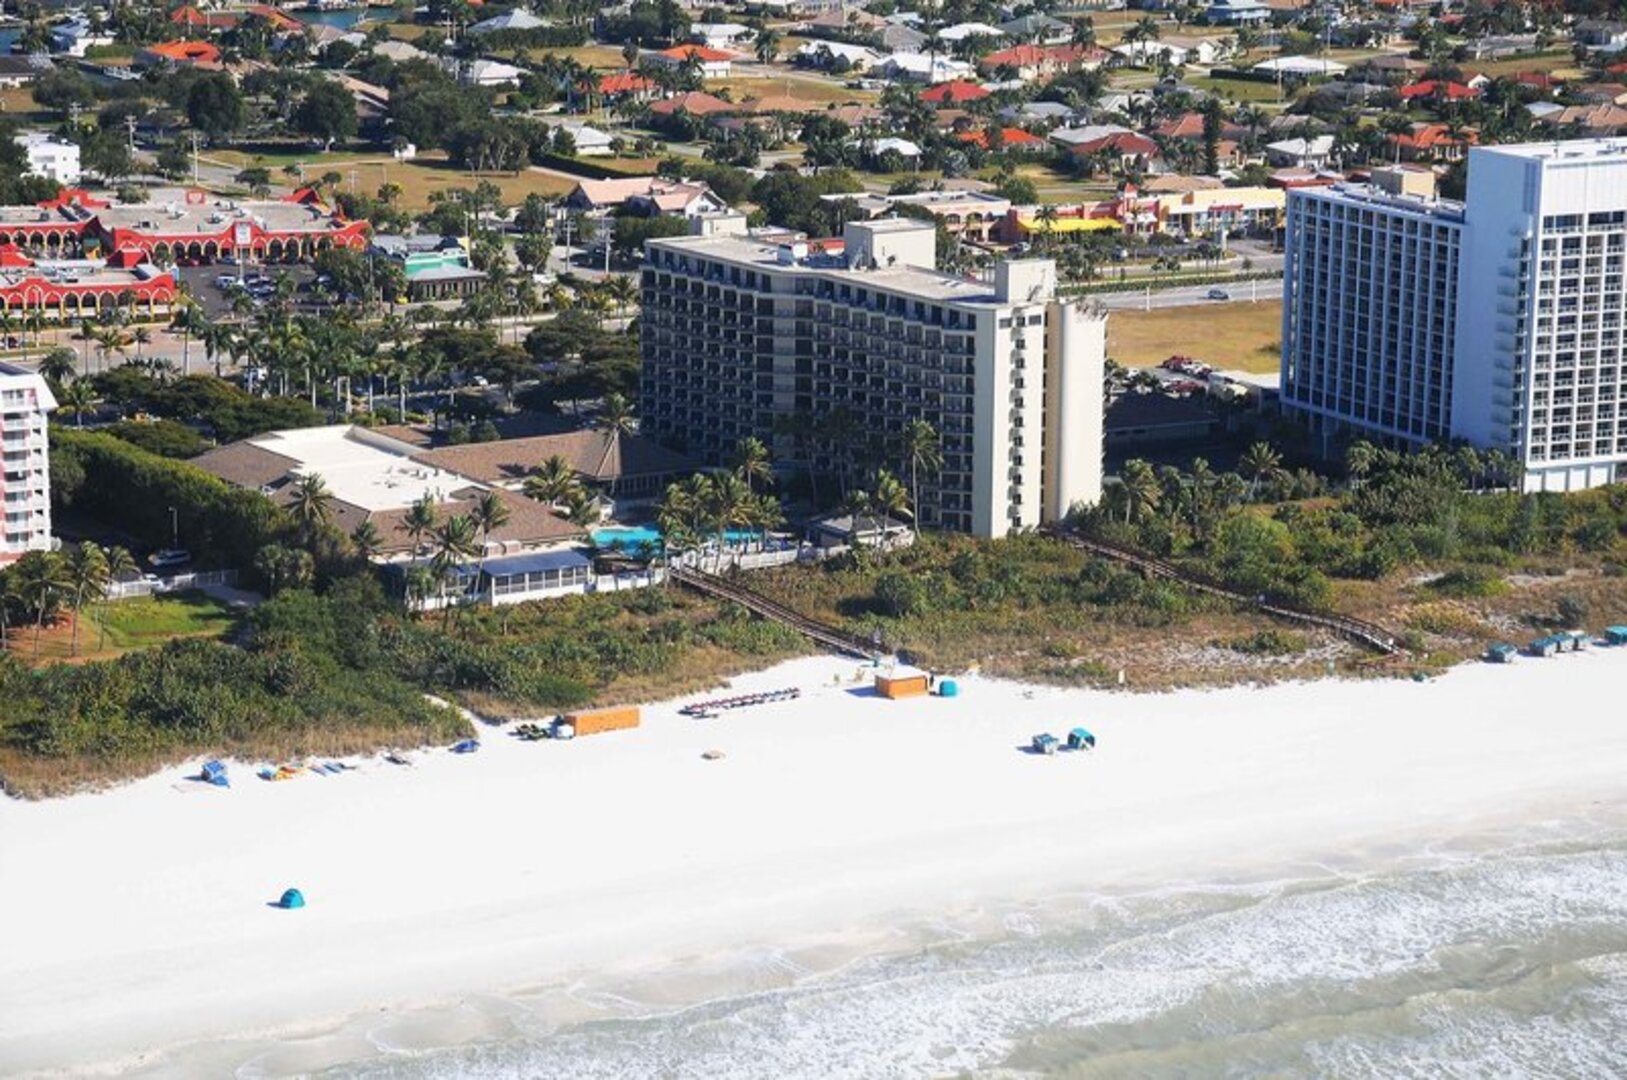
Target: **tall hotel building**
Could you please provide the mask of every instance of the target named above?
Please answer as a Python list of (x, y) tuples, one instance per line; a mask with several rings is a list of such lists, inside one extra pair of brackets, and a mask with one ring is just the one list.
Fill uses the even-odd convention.
[(1523, 466), (1525, 489), (1565, 491), (1627, 479), (1627, 384), (1623, 367), (1624, 261), (1627, 257), (1627, 139), (1612, 139), (1476, 148), (1469, 155), (1467, 200), (1461, 204), (1435, 198), (1431, 174), (1419, 170), (1375, 169), (1372, 185), (1293, 190), (1288, 203), (1283, 331), (1282, 401), (1328, 437), (1344, 432), (1414, 443), (1453, 437), (1507, 452)]
[(51, 543), (51, 516), (46, 413), (58, 406), (42, 376), (11, 364), (0, 364), (0, 457), (3, 461), (3, 481), (0, 486), (4, 509), (3, 529), (0, 533), (0, 564), (9, 563), (31, 550), (49, 550)]
[[(1001, 262), (990, 284), (934, 272), (935, 227), (912, 219), (848, 223), (842, 242), (771, 243), (740, 232), (649, 241), (642, 273), (642, 431), (712, 462), (723, 462), (741, 439), (753, 435), (771, 444), (779, 461), (796, 461), (800, 446), (777, 422), (781, 417), (848, 414), (860, 444), (895, 443), (909, 421), (922, 418), (939, 431), (943, 468), (921, 477), (920, 524), (992, 538), (1061, 517), (1076, 503), (1093, 503), (1101, 494), (1106, 316), (1085, 303), (1057, 298), (1055, 264), (1047, 259)], [(836, 462), (816, 458), (814, 467), (831, 470)]]

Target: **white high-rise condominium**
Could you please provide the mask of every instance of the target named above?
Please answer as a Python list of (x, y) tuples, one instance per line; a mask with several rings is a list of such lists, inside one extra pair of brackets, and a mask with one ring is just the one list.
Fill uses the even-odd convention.
[(42, 376), (11, 364), (0, 364), (0, 459), (4, 459), (0, 488), (4, 509), (3, 529), (0, 533), (0, 563), (13, 561), (29, 550), (49, 550), (51, 543), (51, 520), (47, 413), (58, 406)]
[(1476, 148), (1469, 156), (1467, 199), (1462, 203), (1438, 199), (1421, 172), (1375, 170), (1374, 184), (1295, 191), (1289, 196), (1282, 375), (1283, 402), (1324, 434), (1349, 432), (1412, 442), (1451, 438), (1507, 452), (1522, 466), (1526, 490), (1572, 490), (1627, 479), (1627, 389), (1623, 367), (1624, 262), (1627, 258), (1627, 139), (1610, 139)]
[(774, 243), (739, 232), (649, 241), (642, 274), (642, 431), (712, 462), (725, 462), (740, 440), (753, 435), (773, 445), (778, 461), (810, 464), (828, 474), (885, 463), (908, 479), (898, 442), (910, 420), (925, 419), (941, 436), (943, 465), (921, 477), (921, 524), (993, 537), (1062, 517), (1073, 504), (1095, 502), (1101, 493), (1106, 315), (1083, 302), (1057, 298), (1054, 262), (1029, 260), (1000, 263), (990, 284), (933, 271), (935, 230), (931, 223), (886, 219), (847, 225), (843, 241)]

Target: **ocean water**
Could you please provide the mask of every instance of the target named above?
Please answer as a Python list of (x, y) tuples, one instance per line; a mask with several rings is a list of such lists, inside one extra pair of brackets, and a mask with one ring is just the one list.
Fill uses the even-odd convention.
[(1072, 896), (898, 925), (887, 948), (756, 950), (648, 975), (598, 978), (411, 1015), (378, 1015), (305, 1042), (241, 1048), (233, 1069), (242, 1078), (305, 1073), (330, 1078), (439, 1078), (1076, 1077), (1606, 1077), (1627, 1075), (1627, 830), (1566, 824), (1412, 852), (1364, 853), (1269, 880), (1188, 884), (1117, 896)]

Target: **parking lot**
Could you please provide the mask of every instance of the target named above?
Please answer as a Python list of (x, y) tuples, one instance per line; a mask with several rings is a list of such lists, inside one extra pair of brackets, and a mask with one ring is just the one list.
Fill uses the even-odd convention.
[[(315, 278), (315, 271), (308, 266), (278, 264), (241, 266), (225, 263), (195, 267), (177, 267), (175, 273), (212, 321), (235, 316), (234, 302), (237, 294), (246, 292), (257, 310), (264, 307), (266, 302), (274, 295), (277, 281), (285, 274), (294, 284), (297, 311), (314, 314), (320, 313), (326, 307), (313, 296), (311, 285)], [(246, 281), (250, 284), (247, 289), (236, 283)]]

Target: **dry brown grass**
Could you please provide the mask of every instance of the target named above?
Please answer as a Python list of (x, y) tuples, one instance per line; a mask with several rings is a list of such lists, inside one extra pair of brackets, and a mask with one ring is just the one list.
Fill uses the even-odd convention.
[[(1279, 299), (1256, 302), (1213, 303), (1147, 311), (1113, 311), (1108, 320), (1108, 354), (1127, 367), (1153, 367), (1172, 355), (1187, 355), (1222, 368), (1255, 372), (1272, 372), (1279, 369), (1278, 345), (1281, 335), (1282, 306)], [(1249, 289), (1249, 282), (1229, 286), (1233, 291)]]

